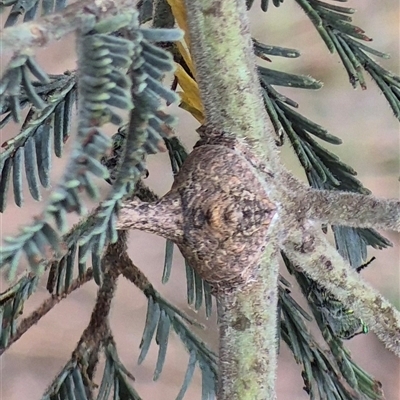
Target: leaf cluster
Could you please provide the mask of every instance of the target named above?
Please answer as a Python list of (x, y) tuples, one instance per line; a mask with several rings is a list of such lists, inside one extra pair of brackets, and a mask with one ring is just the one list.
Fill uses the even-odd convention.
[[(352, 16), (357, 11), (352, 8), (337, 5), (318, 0), (296, 0), (296, 2), (303, 10), (312, 23), (331, 53), (337, 52), (348, 74), (351, 85), (355, 88), (359, 85), (364, 91), (367, 87), (364, 72), (368, 73), (373, 80), (378, 86), (386, 98), (396, 118), (400, 120), (400, 79), (398, 76), (379, 65), (370, 55), (385, 59), (391, 58), (389, 55), (364, 44), (360, 40), (368, 42), (373, 40), (366, 35), (363, 29), (352, 24)], [(261, 0), (261, 9), (265, 12), (268, 10), (269, 0)], [(274, 6), (279, 7), (284, 0), (273, 0)], [(254, 0), (247, 0), (248, 9), (252, 7)]]

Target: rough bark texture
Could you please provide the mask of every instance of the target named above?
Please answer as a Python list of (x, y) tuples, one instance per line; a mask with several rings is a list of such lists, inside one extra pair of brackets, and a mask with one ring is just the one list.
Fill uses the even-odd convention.
[(249, 25), (245, 1), (241, 0), (212, 0), (192, 1), (186, 0), (187, 20), (190, 35), (191, 53), (195, 66), (196, 76), (207, 123), (218, 129), (229, 132), (237, 138), (244, 139), (251, 148), (267, 162), (271, 163), (277, 161), (277, 154), (274, 143), (273, 127), (265, 111), (262, 99)]
[(200, 275), (210, 283), (231, 288), (233, 284), (244, 284), (254, 279), (254, 271), (260, 262), (260, 258), (265, 247), (266, 233), (276, 209), (266, 195), (261, 182), (254, 173), (252, 166), (242, 153), (235, 148), (236, 140), (223, 137), (211, 139), (193, 150), (176, 178), (169, 196), (180, 197), (183, 219), (183, 236), (179, 246), (184, 256)]
[[(245, 257), (235, 257), (233, 253), (226, 259), (230, 270), (239, 273), (243, 268), (242, 264), (248, 257), (252, 264), (246, 272), (247, 277), (256, 279), (257, 283), (248, 287), (249, 291), (243, 294), (243, 285), (232, 285), (231, 293), (223, 292), (216, 298), (226, 304), (226, 314), (222, 306), (219, 311), (219, 318), (223, 322), (220, 328), (220, 384), (218, 394), (218, 400), (258, 400), (275, 398), (274, 384), (276, 375), (276, 319), (276, 301), (261, 301), (267, 297), (277, 299), (277, 280), (278, 276), (275, 251), (265, 251), (264, 245), (255, 255), (245, 255), (247, 251), (261, 244), (261, 232), (267, 233), (267, 224), (271, 223), (272, 209), (268, 182), (260, 183), (271, 178), (266, 170), (274, 169), (278, 163), (277, 152), (273, 141), (272, 126), (264, 108), (256, 68), (245, 1), (241, 0), (209, 0), (195, 1), (185, 0), (191, 47), (206, 123), (217, 131), (226, 132), (237, 139), (235, 146), (241, 157), (232, 156), (232, 161), (244, 167), (239, 176), (244, 178), (242, 188), (245, 193), (248, 189), (247, 182), (254, 187), (250, 192), (256, 194), (251, 205), (254, 214), (249, 218), (264, 227), (248, 238), (237, 228), (231, 250), (242, 244)], [(235, 325), (235, 310), (243, 311), (251, 323), (242, 330), (224, 328)], [(260, 205), (263, 201), (269, 211), (261, 218)], [(258, 368), (249, 368), (252, 359), (258, 358)], [(224, 166), (228, 177), (235, 164)], [(204, 198), (198, 198), (198, 203), (207, 202), (207, 195), (203, 193)], [(222, 262), (224, 249), (220, 247), (219, 256)], [(246, 382), (252, 390), (246, 390), (246, 386), (239, 383), (238, 376), (242, 384)], [(248, 210), (244, 208), (238, 211), (243, 216)], [(230, 307), (231, 300), (235, 300), (235, 309)], [(209, 265), (213, 267), (212, 259), (208, 255)], [(234, 201), (242, 200), (236, 193)], [(242, 160), (243, 156), (248, 161), (245, 166)], [(208, 239), (204, 236), (197, 244)], [(218, 170), (221, 180), (223, 175), (222, 171)], [(230, 225), (234, 224), (231, 213)], [(204, 177), (204, 183), (211, 178)], [(239, 210), (234, 203), (234, 211)], [(268, 353), (268, 357), (258, 355)], [(242, 357), (245, 353), (250, 357)], [(239, 186), (232, 190), (237, 191)]]
[(52, 41), (60, 39), (69, 33), (73, 32), (78, 29), (84, 27), (92, 26), (97, 22), (113, 16), (124, 14), (129, 15), (135, 13), (135, 1), (131, 0), (100, 0), (89, 3), (83, 0), (74, 3), (68, 6), (60, 13), (51, 14), (44, 17), (37, 21), (32, 21), (21, 24), (14, 27), (10, 27), (0, 31), (0, 46), (3, 54), (10, 52), (27, 51), (32, 47), (43, 47), (47, 45)]
[(277, 338), (277, 316), (275, 312), (271, 313), (270, 309), (276, 309), (278, 298), (274, 285), (269, 289), (265, 289), (264, 282), (269, 282), (274, 280), (278, 273), (278, 262), (276, 256), (276, 247), (274, 241), (269, 241), (264, 252), (264, 258), (266, 262), (262, 262), (254, 277), (254, 281), (232, 292), (219, 293), (219, 319), (220, 333), (218, 399), (243, 400), (275, 400), (275, 388), (277, 357), (276, 350), (278, 345)]
[(307, 275), (327, 289), (331, 294), (362, 318), (391, 351), (400, 356), (400, 312), (393, 307), (382, 295), (369, 285), (353, 270), (349, 268), (342, 258), (324, 236), (314, 227), (309, 223), (304, 227), (294, 227), (293, 231), (287, 230), (281, 244), (285, 252), (295, 265), (305, 271)]

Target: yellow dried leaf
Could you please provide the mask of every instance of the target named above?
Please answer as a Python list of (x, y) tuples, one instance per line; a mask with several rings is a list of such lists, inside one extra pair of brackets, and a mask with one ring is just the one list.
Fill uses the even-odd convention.
[(197, 84), (185, 71), (182, 66), (178, 65), (177, 64), (177, 68), (175, 72), (175, 76), (177, 77), (179, 84), (183, 91), (182, 98), (187, 103), (193, 108), (199, 111), (203, 116), (203, 107), (201, 102), (199, 90)]
[(179, 107), (187, 111), (198, 121), (202, 124), (205, 122), (205, 119), (203, 114), (202, 111), (200, 111), (191, 106), (188, 102), (184, 100), (186, 96), (185, 95), (183, 92), (179, 92), (179, 93), (181, 96), (181, 103), (180, 103)]
[[(179, 94), (181, 95), (181, 102), (180, 107), (185, 110), (191, 113), (200, 123), (204, 123), (204, 112), (198, 88), (196, 81), (191, 78), (182, 67), (181, 65), (177, 64), (177, 68), (175, 72), (176, 77), (182, 90)], [(185, 32), (184, 39), (185, 42), (178, 42), (176, 43), (178, 50), (193, 76), (195, 76), (195, 69), (190, 54), (190, 43), (187, 23), (186, 20), (186, 12), (183, 0), (167, 0), (171, 8), (172, 12), (179, 27)]]
[(194, 66), (189, 53), (184, 44), (180, 42), (177, 42), (177, 47), (185, 62), (188, 67), (193, 75), (195, 76), (195, 71)]

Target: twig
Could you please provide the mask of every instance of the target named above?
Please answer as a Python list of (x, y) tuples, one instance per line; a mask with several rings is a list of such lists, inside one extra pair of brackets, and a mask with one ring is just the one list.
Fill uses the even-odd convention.
[(193, 1), (186, 0), (187, 21), (189, 28), (191, 51), (196, 71), (196, 80), (198, 84), (207, 123), (219, 130), (227, 132), (236, 137), (245, 140), (258, 156), (263, 160), (268, 159), (269, 167), (278, 162), (275, 144), (273, 138), (273, 128), (264, 107), (257, 73), (252, 39), (250, 33), (246, 7), (244, 1), (221, 0), (217, 2), (213, 0)]
[[(115, 263), (115, 259), (118, 259), (118, 254), (126, 250), (126, 242), (127, 234), (124, 232), (120, 232), (117, 242), (113, 244), (109, 244), (102, 259), (104, 271), (103, 280), (98, 292), (96, 302), (88, 325), (82, 334), (80, 339), (72, 355), (72, 360), (77, 360), (81, 367), (82, 373), (86, 378), (88, 386), (93, 379), (99, 358), (99, 352), (102, 346), (108, 342), (113, 341), (109, 323), (109, 315), (111, 308), (112, 299), (114, 298), (117, 280), (120, 274), (119, 263)], [(89, 390), (93, 389), (89, 386)]]
[(27, 317), (23, 319), (19, 325), (15, 334), (10, 339), (6, 347), (0, 349), (0, 356), (13, 344), (17, 341), (34, 325), (38, 323), (40, 319), (48, 313), (53, 307), (70, 294), (74, 291), (79, 288), (84, 284), (90, 281), (93, 277), (93, 273), (92, 269), (88, 269), (84, 277), (75, 279), (70, 286), (67, 292), (60, 295), (53, 295), (47, 299), (33, 312)]
[(130, 281), (143, 292), (148, 288), (152, 287), (151, 283), (145, 275), (132, 261), (126, 252), (121, 255), (120, 259), (121, 265), (120, 263), (121, 272), (124, 277)]
[(135, 0), (104, 0), (92, 1), (82, 0), (68, 6), (60, 13), (52, 14), (34, 21), (19, 24), (18, 26), (6, 28), (0, 31), (0, 45), (1, 53), (14, 52), (22, 51), (34, 47), (44, 47), (54, 40), (58, 40), (79, 28), (90, 26), (103, 19), (121, 14), (131, 13), (135, 12)]
[(115, 292), (117, 279), (121, 272), (120, 269), (120, 254), (126, 251), (126, 246), (127, 232), (119, 232), (118, 242), (108, 245), (102, 260), (104, 272), (103, 282), (100, 287), (97, 297), (95, 306), (93, 310), (89, 324), (81, 336), (80, 343), (98, 343), (107, 336), (105, 332), (109, 332), (108, 319), (111, 307), (111, 303)]
[(367, 283), (363, 282), (360, 276), (346, 263), (329, 243), (323, 234), (314, 227), (309, 224), (305, 227), (293, 226), (286, 231), (281, 243), (284, 250), (290, 260), (307, 274), (330, 292), (348, 308), (354, 310), (355, 315), (368, 324), (385, 346), (396, 354), (400, 356), (400, 312)]
[(343, 225), (348, 226), (392, 230), (400, 232), (400, 200), (396, 199), (383, 199), (368, 195), (353, 193), (334, 191), (316, 190), (310, 189), (304, 195), (304, 200), (301, 196), (297, 197), (297, 201), (303, 214), (308, 218), (335, 225)]
[(128, 231), (122, 230), (118, 232), (119, 237), (117, 242), (113, 245), (109, 245), (106, 253), (103, 259), (107, 268), (111, 268), (115, 271), (122, 274), (125, 278), (129, 280), (142, 291), (143, 291), (152, 286), (151, 283), (141, 270), (133, 263), (127, 252), (127, 246), (126, 242)]
[(181, 202), (179, 196), (173, 195), (167, 195), (155, 203), (144, 203), (137, 200), (127, 200), (122, 206), (119, 215), (117, 226), (118, 230), (134, 229), (141, 230), (159, 235), (171, 240), (178, 241), (182, 239), (183, 235), (183, 222), (181, 206)]

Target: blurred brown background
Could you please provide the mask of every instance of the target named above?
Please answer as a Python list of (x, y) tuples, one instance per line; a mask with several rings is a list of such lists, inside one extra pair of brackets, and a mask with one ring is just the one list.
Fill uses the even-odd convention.
[[(297, 90), (284, 90), (301, 105), (299, 111), (343, 139), (343, 145), (333, 148), (334, 152), (358, 171), (360, 180), (378, 196), (399, 198), (399, 156), (400, 146), (398, 122), (394, 117), (386, 101), (373, 82), (367, 77), (368, 91), (353, 90), (348, 82), (347, 75), (337, 55), (330, 55), (305, 14), (293, 1), (286, 0), (278, 10), (271, 5), (267, 14), (262, 14), (255, 5), (251, 13), (253, 34), (258, 39), (266, 43), (299, 49), (303, 56), (294, 60), (275, 58), (269, 67), (285, 71), (310, 75), (324, 82), (324, 88), (316, 92)], [(88, 321), (94, 302), (97, 287), (91, 282), (67, 298), (9, 350), (0, 360), (0, 400), (38, 400), (58, 371), (64, 366)], [(137, 366), (138, 348), (143, 329), (147, 300), (136, 288), (121, 278), (114, 303), (112, 315), (112, 326), (122, 360), (136, 377), (135, 387), (144, 400), (153, 399), (167, 400), (176, 398), (187, 366), (188, 356), (176, 334), (171, 334), (164, 371), (158, 383), (152, 381), (158, 347), (154, 345), (142, 366)], [(160, 282), (163, 263), (165, 240), (138, 232), (131, 232), (129, 252), (134, 262), (144, 271), (155, 286), (166, 298), (209, 327), (200, 335), (217, 350), (217, 334), (214, 317), (205, 322), (203, 309), (197, 314), (186, 305), (186, 288), (182, 258), (176, 251), (171, 281), (164, 287)], [(398, 1), (392, 0), (380, 2), (353, 0), (348, 5), (358, 9), (354, 24), (365, 28), (367, 35), (374, 37), (373, 47), (392, 54), (392, 59), (380, 64), (399, 74), (399, 12)], [(373, 334), (357, 336), (347, 343), (356, 361), (382, 382), (388, 400), (400, 398), (400, 360), (384, 349)], [(378, 259), (361, 274), (399, 308), (399, 235), (386, 233), (395, 246), (385, 251), (369, 251), (369, 257), (375, 255)], [(285, 344), (282, 344), (278, 372), (278, 399), (300, 400), (308, 398), (302, 388), (300, 372)], [(74, 38), (68, 37), (52, 45), (50, 51), (38, 51), (39, 62), (52, 74), (75, 68)], [(27, 192), (25, 205), (21, 210), (13, 205), (11, 196), (6, 214), (1, 217), (1, 235), (17, 232), (18, 227), (40, 210), (43, 205), (32, 201)], [(149, 157), (150, 176), (146, 182), (160, 195), (168, 191), (172, 181), (168, 157), (164, 154)], [(181, 118), (177, 133), (189, 150), (196, 140), (194, 130), (198, 126), (188, 114), (175, 110)], [(200, 373), (196, 371), (195, 378), (186, 395), (186, 399), (201, 399)], [(287, 145), (281, 152), (289, 168), (301, 176), (298, 162)], [(47, 296), (44, 283), (27, 304), (25, 310), (26, 315)], [(53, 183), (63, 171), (63, 161), (54, 160)], [(1, 143), (16, 132), (3, 128)], [(5, 290), (7, 283), (2, 281), (1, 291)]]

